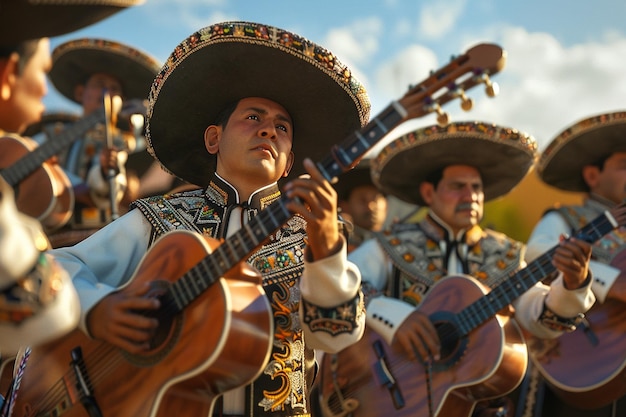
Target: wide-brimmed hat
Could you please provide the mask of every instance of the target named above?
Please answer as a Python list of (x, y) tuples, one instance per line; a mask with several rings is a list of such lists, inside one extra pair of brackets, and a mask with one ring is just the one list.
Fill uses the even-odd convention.
[(537, 172), (540, 178), (547, 184), (565, 191), (587, 192), (589, 189), (582, 176), (583, 166), (595, 164), (615, 152), (626, 152), (626, 110), (598, 115), (584, 119), (567, 128), (557, 135), (548, 145), (542, 153), (537, 164)]
[(350, 69), (339, 61), (330, 51), (298, 35), (279, 28), (252, 22), (224, 22), (200, 29), (177, 46), (154, 81), (150, 94), (146, 132), (150, 151), (165, 169), (184, 180), (199, 185), (205, 185), (216, 168), (216, 156), (208, 153), (204, 143), (204, 132), (208, 126), (217, 122), (217, 117), (228, 105), (247, 97), (262, 97), (279, 103), (290, 113), (294, 127), (293, 149), (295, 160), (291, 175), (303, 173), (302, 160), (309, 156), (315, 161), (329, 152), (331, 145), (340, 141), (366, 124), (369, 117), (370, 103), (364, 87), (353, 75)]
[(364, 158), (352, 169), (344, 173), (339, 177), (338, 181), (334, 186), (339, 200), (347, 200), (349, 197), (352, 190), (361, 186), (375, 186), (371, 176), (371, 158)]
[(64, 96), (72, 101), (77, 102), (74, 92), (77, 85), (85, 83), (90, 76), (96, 73), (106, 73), (116, 78), (121, 83), (125, 99), (147, 99), (151, 84), (161, 68), (161, 64), (156, 59), (144, 52), (116, 41), (91, 38), (82, 38), (63, 43), (55, 48), (52, 53), (52, 68), (49, 74), (49, 78), (56, 89)]
[(65, 124), (72, 124), (79, 120), (80, 116), (79, 114), (61, 111), (43, 114), (39, 121), (30, 125), (23, 131), (21, 136), (32, 137), (43, 132), (48, 134), (48, 130), (54, 134), (59, 134)]
[(438, 125), (426, 127), (406, 134), (394, 140), (384, 147), (372, 162), (372, 177), (375, 184), (383, 191), (409, 203), (420, 205), (426, 205), (420, 193), (420, 185), (431, 173), (450, 165), (470, 165), (480, 170), (486, 202), (506, 194), (522, 180), (532, 167), (537, 157), (537, 143), (533, 137), (516, 129), (483, 122), (456, 122), (443, 127)]
[(128, 7), (143, 3), (145, 0), (1, 0), (0, 5), (0, 45), (10, 45), (33, 39), (56, 36), (72, 32), (99, 21), (111, 15)]

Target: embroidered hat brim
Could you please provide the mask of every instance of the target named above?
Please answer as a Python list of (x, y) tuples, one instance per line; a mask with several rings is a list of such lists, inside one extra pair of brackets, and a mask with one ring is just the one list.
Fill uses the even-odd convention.
[(79, 120), (80, 116), (76, 113), (62, 112), (51, 112), (43, 115), (39, 121), (28, 126), (22, 133), (23, 136), (30, 137), (37, 135), (50, 127), (61, 126), (67, 124), (72, 124)]
[(141, 4), (145, 0), (2, 0), (0, 4), (0, 45), (10, 45), (33, 39), (56, 36), (69, 33), (100, 21), (131, 6)]
[(567, 191), (588, 192), (588, 187), (582, 178), (582, 170), (584, 166), (595, 164), (615, 152), (626, 152), (626, 110), (597, 115), (584, 119), (567, 128), (557, 135), (548, 145), (542, 153), (537, 164), (537, 172), (540, 178), (547, 184), (559, 189)]
[(482, 122), (456, 122), (443, 127), (437, 125), (419, 129), (406, 134), (394, 140), (384, 147), (372, 162), (372, 177), (375, 184), (383, 191), (409, 203), (420, 205), (426, 205), (420, 194), (420, 185), (431, 173), (450, 165), (468, 165), (476, 167), (481, 173), (485, 198), (488, 201), (507, 194), (524, 178), (532, 167), (537, 157), (537, 143), (532, 136), (515, 129)]
[(77, 102), (74, 93), (76, 85), (86, 82), (89, 77), (96, 73), (103, 73), (113, 76), (121, 83), (125, 99), (147, 99), (153, 80), (161, 68), (161, 63), (147, 53), (118, 42), (104, 39), (82, 38), (63, 43), (55, 48), (52, 53), (53, 64), (49, 76), (51, 82), (60, 93), (71, 101)]
[(340, 141), (368, 122), (370, 105), (365, 89), (346, 67), (329, 51), (302, 37), (282, 29), (251, 22), (225, 22), (203, 28), (190, 36), (177, 46), (156, 78), (150, 93), (146, 128), (149, 150), (165, 169), (184, 180), (199, 185), (206, 185), (209, 177), (216, 170), (216, 157), (207, 152), (203, 140), (205, 128), (216, 122), (217, 116), (227, 106), (245, 97), (263, 97), (279, 103), (290, 113), (294, 127), (293, 151), (296, 157), (289, 177), (303, 173), (302, 160), (307, 156), (316, 161), (330, 151), (331, 145)]

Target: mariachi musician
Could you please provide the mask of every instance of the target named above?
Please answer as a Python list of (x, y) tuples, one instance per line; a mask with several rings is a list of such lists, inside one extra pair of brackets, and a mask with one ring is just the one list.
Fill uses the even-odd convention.
[[(335, 393), (327, 388), (343, 384), (344, 392), (360, 402), (354, 416), (382, 415), (469, 416), (472, 411), (481, 416), (512, 416), (514, 405), (505, 398), (475, 405), (481, 398), (497, 397), (513, 390), (523, 376), (527, 359), (525, 352), (512, 346), (524, 346), (516, 322), (539, 337), (554, 338), (562, 334), (568, 323), (590, 307), (594, 300), (587, 271), (590, 246), (584, 242), (564, 241), (553, 259), (560, 270), (557, 286), (534, 285), (514, 301), (515, 321), (504, 319), (507, 335), (517, 334), (504, 342), (498, 339), (500, 327), (491, 334), (483, 333), (491, 327), (485, 326), (468, 333), (469, 343), (459, 360), (454, 360), (453, 338), (446, 338), (447, 332), (439, 334), (428, 313), (433, 297), (437, 308), (460, 308), (471, 293), (464, 288), (496, 288), (524, 266), (524, 245), (501, 233), (481, 227), (484, 203), (507, 193), (521, 181), (533, 165), (536, 155), (536, 142), (532, 137), (515, 129), (482, 122), (457, 122), (444, 127), (431, 126), (408, 133), (389, 143), (373, 161), (372, 174), (374, 182), (380, 189), (405, 201), (428, 208), (424, 219), (415, 223), (399, 223), (362, 244), (348, 255), (361, 271), (366, 302), (369, 337), (339, 353), (337, 378), (320, 384), (324, 395), (321, 407), (333, 412)], [(396, 391), (377, 393), (373, 388), (384, 390), (379, 385), (368, 382), (360, 389), (361, 381), (376, 381), (372, 366), (357, 366), (369, 352), (374, 358), (374, 345), (389, 353), (396, 352), (396, 359), (387, 359), (396, 366), (397, 390), (404, 392), (405, 407), (395, 411)], [(565, 264), (560, 252), (578, 260), (576, 268)], [(488, 311), (476, 310), (469, 320), (490, 317)], [(497, 368), (497, 353), (508, 354), (502, 361), (507, 371)], [(469, 388), (457, 390), (453, 381), (463, 380)], [(422, 381), (423, 386), (414, 391), (409, 387)], [(498, 378), (507, 375), (494, 385), (490, 377)]]
[[(63, 157), (63, 166), (72, 180), (76, 201), (73, 217), (66, 228), (50, 236), (54, 247), (69, 245), (81, 240), (117, 217), (120, 211), (125, 212), (129, 202), (139, 197), (136, 177), (127, 174), (126, 165), (130, 153), (137, 152), (146, 153), (143, 135), (143, 118), (137, 123), (130, 113), (145, 114), (144, 101), (147, 97), (150, 86), (160, 67), (160, 62), (144, 52), (121, 43), (102, 39), (82, 38), (63, 43), (54, 49), (52, 56), (53, 64), (49, 76), (52, 83), (62, 95), (81, 106), (83, 118), (110, 106), (106, 123), (98, 123), (83, 136), (74, 142)], [(115, 96), (122, 98), (122, 113), (126, 115), (115, 120), (116, 108), (111, 102)], [(130, 103), (133, 109), (126, 109)]]
[[(549, 379), (558, 385), (541, 386), (541, 395), (526, 401), (545, 416), (556, 417), (610, 417), (626, 415), (626, 388), (623, 383), (624, 368), (626, 355), (626, 341), (622, 324), (626, 318), (626, 229), (623, 224), (593, 245), (590, 267), (594, 277), (591, 287), (598, 301), (587, 314), (585, 326), (555, 341), (555, 349), (547, 349), (550, 345), (533, 340), (530, 345), (532, 357)], [(528, 241), (527, 258), (532, 259), (559, 240), (560, 236), (571, 234), (603, 213), (626, 201), (626, 111), (615, 111), (588, 117), (573, 124), (558, 134), (543, 151), (537, 166), (537, 172), (541, 180), (548, 185), (564, 191), (586, 193), (583, 204), (561, 206), (547, 212), (535, 227)], [(576, 381), (568, 378), (569, 371), (575, 373)]]
[(44, 109), (41, 99), (45, 93), (45, 75), (50, 63), (49, 36), (55, 36), (74, 31), (105, 18), (138, 2), (129, 1), (123, 4), (118, 1), (94, 0), (69, 1), (65, 0), (38, 2), (17, 0), (12, 2), (3, 1), (0, 7), (0, 134), (0, 281), (0, 347), (3, 357), (8, 357), (23, 346), (41, 343), (70, 330), (76, 325), (79, 317), (79, 305), (74, 288), (64, 271), (49, 257), (44, 254), (49, 245), (40, 223), (32, 217), (19, 212), (16, 205), (14, 187), (21, 196), (33, 191), (22, 188), (22, 184), (10, 184), (4, 177), (7, 168), (36, 145), (21, 135), (26, 127), (39, 119)]

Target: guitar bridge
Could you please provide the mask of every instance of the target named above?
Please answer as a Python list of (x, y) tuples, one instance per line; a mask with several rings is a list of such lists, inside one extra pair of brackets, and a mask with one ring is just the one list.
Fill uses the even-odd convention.
[(378, 340), (372, 344), (378, 360), (374, 363), (374, 372), (382, 386), (386, 387), (391, 396), (395, 409), (402, 409), (405, 405), (405, 401), (395, 378), (391, 372), (387, 364), (385, 351), (381, 341)]
[(80, 401), (89, 417), (103, 417), (103, 415), (92, 392), (89, 376), (86, 372), (86, 366), (83, 357), (81, 347), (75, 347), (71, 352), (72, 360), (70, 364), (76, 376), (76, 388), (79, 394)]

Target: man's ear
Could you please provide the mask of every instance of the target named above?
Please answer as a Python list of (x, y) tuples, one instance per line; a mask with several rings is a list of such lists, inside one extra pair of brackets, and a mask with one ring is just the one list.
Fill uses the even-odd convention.
[(587, 165), (582, 168), (582, 174), (581, 172), (584, 181), (590, 190), (596, 187), (600, 173), (600, 169), (596, 166), (592, 165)]
[(295, 157), (293, 152), (290, 152), (285, 169), (282, 176), (286, 178), (289, 174), (293, 166)]
[(83, 103), (83, 96), (85, 88), (85, 86), (81, 84), (82, 85), (77, 85), (74, 89), (74, 97), (75, 101), (79, 103)]
[(218, 153), (220, 138), (221, 140), (222, 129), (220, 126), (214, 125), (209, 125), (205, 131), (204, 136), (205, 147), (209, 153), (214, 155)]
[(432, 183), (425, 181), (424, 181), (420, 183), (419, 190), (421, 196), (424, 201), (425, 201), (426, 205), (430, 205), (431, 204), (433, 199), (432, 196), (434, 192), (434, 187)]
[(9, 100), (11, 96), (13, 87), (18, 76), (17, 72), (19, 57), (18, 53), (13, 53), (7, 58), (0, 60), (0, 96), (2, 100)]

